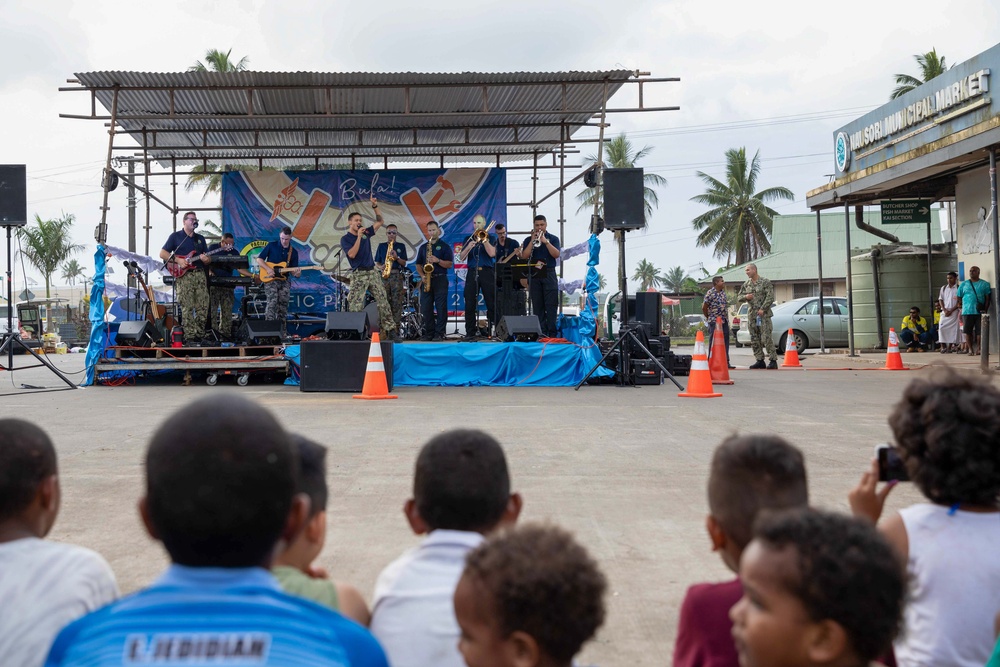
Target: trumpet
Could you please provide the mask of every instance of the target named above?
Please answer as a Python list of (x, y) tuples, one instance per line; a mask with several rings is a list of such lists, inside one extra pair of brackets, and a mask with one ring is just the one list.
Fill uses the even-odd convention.
[(538, 248), (542, 245), (541, 239), (544, 233), (545, 232), (539, 232), (535, 237), (533, 244), (533, 248)]
[(472, 240), (477, 244), (483, 243), (488, 240), (488, 233), (490, 229), (495, 225), (495, 219), (484, 229), (476, 230), (472, 235)]

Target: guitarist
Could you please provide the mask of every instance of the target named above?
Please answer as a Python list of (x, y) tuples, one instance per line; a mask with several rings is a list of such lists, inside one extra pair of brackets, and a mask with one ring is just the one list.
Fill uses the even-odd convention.
[(181, 310), (181, 319), (185, 333), (185, 344), (191, 346), (202, 346), (205, 333), (205, 327), (209, 306), (209, 294), (205, 269), (210, 260), (206, 241), (203, 236), (195, 232), (198, 222), (196, 213), (188, 210), (183, 217), (183, 228), (170, 234), (159, 255), (166, 263), (186, 272), (174, 281), (177, 297)]
[[(290, 296), (290, 282), (285, 276), (290, 274), (298, 278), (301, 274), (301, 269), (286, 272), (277, 279), (264, 283), (264, 288), (266, 299), (265, 320), (280, 320), (282, 338), (287, 337), (287, 313)], [(286, 268), (294, 268), (299, 267), (298, 251), (291, 246), (292, 229), (286, 226), (281, 229), (278, 240), (270, 242), (256, 258), (261, 274), (271, 278), (275, 278), (275, 270), (267, 264), (286, 263)]]

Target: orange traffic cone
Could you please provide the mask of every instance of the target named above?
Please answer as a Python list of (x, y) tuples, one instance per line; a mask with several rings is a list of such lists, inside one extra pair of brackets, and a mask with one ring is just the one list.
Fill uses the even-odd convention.
[(368, 361), (363, 387), (362, 394), (353, 396), (353, 398), (366, 400), (395, 399), (399, 396), (388, 394), (387, 383), (379, 337), (376, 331), (372, 336)]
[(717, 317), (713, 335), (711, 354), (709, 358), (709, 365), (712, 383), (723, 385), (731, 385), (735, 382), (730, 378), (728, 370), (728, 362), (722, 328), (723, 325), (721, 317)]
[(784, 359), (782, 365), (783, 368), (801, 368), (802, 366), (799, 359), (796, 342), (793, 329), (790, 328), (787, 335)]
[(700, 329), (697, 333), (687, 389), (677, 395), (681, 397), (708, 398), (722, 397), (722, 393), (713, 393), (712, 380), (707, 359), (703, 333)]
[(903, 366), (901, 355), (898, 346), (898, 339), (894, 328), (889, 328), (889, 342), (887, 352), (886, 363), (882, 370), (909, 370)]

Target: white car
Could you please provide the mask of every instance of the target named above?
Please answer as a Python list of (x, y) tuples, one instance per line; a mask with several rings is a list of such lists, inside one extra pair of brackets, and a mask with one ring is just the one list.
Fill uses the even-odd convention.
[[(811, 347), (819, 347), (820, 340), (819, 296), (795, 299), (772, 307), (772, 338), (778, 351), (783, 354), (790, 328), (793, 332), (797, 351)], [(843, 297), (823, 297), (824, 324), (824, 342), (827, 347), (847, 347), (849, 333), (847, 299)], [(741, 317), (740, 329), (735, 333), (738, 344), (750, 345), (749, 322), (756, 313), (748, 313), (745, 317)]]

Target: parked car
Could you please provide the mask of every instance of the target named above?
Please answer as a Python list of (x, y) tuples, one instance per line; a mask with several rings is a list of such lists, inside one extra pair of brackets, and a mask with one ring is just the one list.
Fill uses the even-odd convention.
[(746, 322), (747, 312), (749, 307), (749, 303), (743, 302), (738, 308), (730, 323), (730, 334), (731, 340), (734, 340), (736, 347), (741, 347), (744, 345), (739, 340), (737, 334), (741, 327), (741, 322)]
[(7, 305), (0, 305), (0, 335), (9, 333), (8, 326), (8, 317), (12, 315), (12, 324), (15, 331), (20, 330), (20, 321), (16, 313), (11, 313), (11, 308)]
[(699, 329), (704, 331), (707, 327), (707, 321), (703, 314), (689, 314), (683, 316), (683, 318), (687, 324), (688, 327), (693, 333)]
[[(789, 329), (793, 330), (797, 350), (801, 351), (811, 346), (818, 347), (820, 340), (819, 296), (795, 299), (772, 307), (772, 337), (778, 352), (784, 353)], [(824, 342), (827, 347), (844, 347), (848, 345), (848, 313), (846, 297), (823, 297), (824, 321)], [(746, 345), (750, 344), (749, 323), (749, 314), (742, 321), (736, 336), (738, 344)]]

